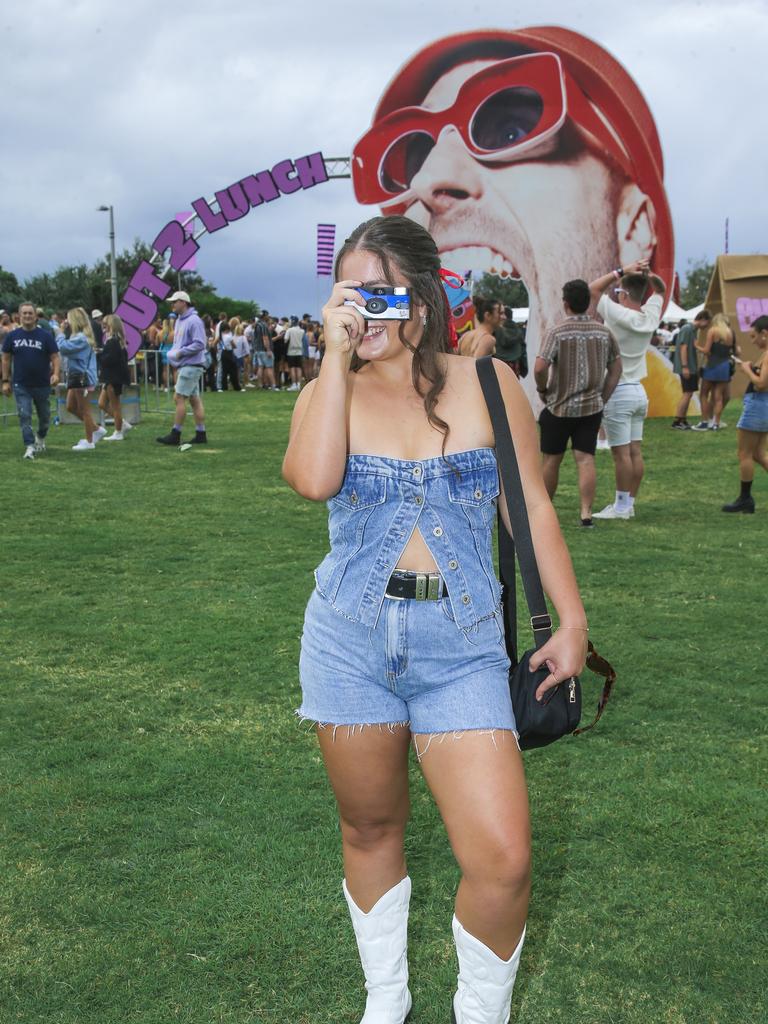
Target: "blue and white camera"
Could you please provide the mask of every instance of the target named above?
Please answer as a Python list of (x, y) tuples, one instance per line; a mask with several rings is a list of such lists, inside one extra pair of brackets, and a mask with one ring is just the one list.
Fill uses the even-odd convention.
[(350, 299), (345, 300), (345, 305), (350, 305), (359, 311), (366, 320), (405, 320), (410, 319), (410, 289), (403, 287), (381, 286), (375, 286), (369, 292), (362, 288), (357, 289), (365, 301), (364, 307)]

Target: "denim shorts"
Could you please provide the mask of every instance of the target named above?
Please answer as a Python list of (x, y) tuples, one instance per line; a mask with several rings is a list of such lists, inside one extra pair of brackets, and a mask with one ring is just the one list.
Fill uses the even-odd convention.
[(176, 394), (186, 397), (197, 397), (200, 393), (200, 385), (204, 370), (202, 366), (188, 365), (178, 369), (176, 378), (175, 389)]
[(744, 395), (743, 404), (743, 410), (737, 424), (738, 429), (761, 433), (768, 432), (768, 392), (752, 392)]
[(731, 379), (730, 364), (729, 360), (727, 360), (711, 367), (704, 367), (701, 371), (701, 376), (703, 380), (714, 382), (726, 382)]
[(385, 598), (376, 626), (372, 629), (338, 612), (314, 590), (306, 610), (300, 657), (300, 675), (303, 700), (297, 715), (322, 724), (345, 725), (382, 724), (408, 725), (413, 734), (428, 734), (481, 730), (516, 730), (508, 682), (509, 662), (505, 647), (501, 609), (467, 629), (460, 629), (452, 617), (449, 600), (427, 601)]

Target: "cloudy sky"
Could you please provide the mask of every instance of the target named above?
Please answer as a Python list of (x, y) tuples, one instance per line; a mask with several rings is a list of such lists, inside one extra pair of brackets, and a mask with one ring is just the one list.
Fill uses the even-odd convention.
[[(367, 126), (381, 91), (400, 65), (422, 46), (445, 35), (471, 29), (564, 25), (595, 39), (621, 61), (642, 89), (656, 118), (665, 155), (667, 187), (675, 225), (678, 269), (683, 275), (688, 261), (722, 252), (725, 217), (730, 217), (731, 252), (765, 252), (768, 245), (768, 155), (764, 75), (768, 45), (768, 1), (647, 0), (639, 7), (601, 0), (581, 4), (556, 0), (522, 0), (505, 5), (496, 0), (389, 1), (385, 4), (352, 4), (338, 0), (241, 0), (111, 3), (100, 0), (27, 0), (3, 6), (0, 87), (4, 102), (4, 157), (0, 171), (0, 264), (21, 279), (65, 264), (90, 263), (106, 251), (107, 216), (95, 210), (101, 203), (115, 206), (118, 249), (138, 237), (150, 241), (167, 220), (194, 200), (284, 159), (319, 150), (327, 156), (346, 155)], [(342, 237), (372, 210), (355, 204), (350, 181), (341, 180), (283, 198), (201, 241), (199, 271), (224, 294), (256, 300), (277, 314), (317, 309), (328, 284), (318, 284), (314, 270), (315, 224), (335, 222)]]

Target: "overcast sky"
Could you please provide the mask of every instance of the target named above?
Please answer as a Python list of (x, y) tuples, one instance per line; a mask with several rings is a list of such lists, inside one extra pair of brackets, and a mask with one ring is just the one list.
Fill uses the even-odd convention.
[[(352, 4), (335, 0), (221, 0), (217, 3), (136, 1), (126, 5), (94, 0), (26, 0), (3, 6), (0, 93), (3, 97), (3, 158), (0, 171), (0, 264), (22, 279), (64, 264), (91, 263), (106, 251), (108, 219), (96, 206), (114, 204), (119, 250), (138, 237), (150, 241), (167, 220), (194, 200), (284, 159), (319, 150), (327, 156), (346, 155), (367, 126), (383, 88), (404, 61), (425, 44), (451, 33), (484, 28), (516, 29), (549, 23), (569, 27), (598, 41), (625, 66), (645, 94), (658, 125), (665, 157), (667, 186), (676, 232), (677, 267), (683, 276), (688, 259), (711, 258), (723, 250), (724, 220), (730, 216), (731, 252), (765, 252), (768, 245), (768, 146), (764, 76), (768, 46), (768, 1), (646, 0), (640, 7), (600, 0), (582, 4), (555, 0), (493, 0)], [(340, 237), (376, 209), (356, 205), (350, 181), (340, 180), (280, 199), (200, 242), (199, 271), (224, 294), (254, 299), (276, 314), (317, 310), (328, 285), (315, 278), (315, 227), (318, 222), (337, 223)]]

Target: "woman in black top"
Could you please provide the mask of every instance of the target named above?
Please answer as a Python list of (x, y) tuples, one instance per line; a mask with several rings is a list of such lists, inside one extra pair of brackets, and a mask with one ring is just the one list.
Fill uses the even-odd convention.
[(744, 396), (743, 409), (737, 427), (741, 490), (739, 497), (732, 503), (722, 506), (722, 511), (730, 513), (755, 513), (755, 503), (751, 493), (756, 463), (768, 472), (768, 316), (762, 315), (751, 323), (750, 338), (761, 356), (751, 364), (737, 360), (737, 367), (747, 377), (749, 382)]
[(731, 358), (739, 354), (734, 333), (726, 316), (718, 312), (712, 319), (705, 343), (701, 346), (697, 340), (694, 345), (706, 358), (706, 362), (701, 371), (701, 381), (700, 400), (702, 412), (702, 422), (695, 429), (706, 429), (717, 430), (721, 429), (721, 416), (730, 396), (730, 381), (732, 374)]
[(103, 438), (104, 441), (122, 441), (126, 430), (132, 427), (123, 417), (121, 406), (121, 396), (124, 386), (130, 383), (124, 326), (121, 318), (117, 315), (106, 316), (104, 321), (107, 338), (100, 359), (100, 376), (102, 387), (99, 399), (99, 407), (105, 415), (111, 415), (114, 419), (114, 433)]

